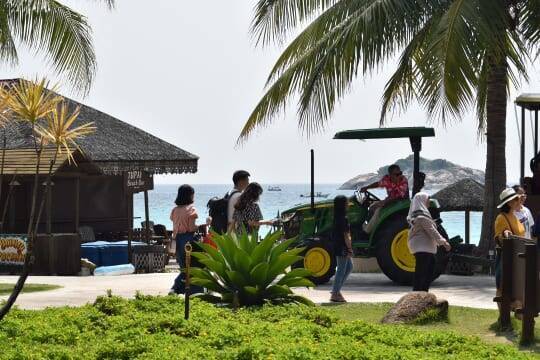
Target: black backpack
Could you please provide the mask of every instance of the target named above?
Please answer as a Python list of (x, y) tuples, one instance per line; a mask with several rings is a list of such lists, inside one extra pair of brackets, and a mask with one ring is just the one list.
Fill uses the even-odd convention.
[(234, 194), (241, 192), (237, 190), (234, 190), (221, 198), (215, 197), (209, 200), (207, 204), (207, 207), (209, 211), (209, 215), (212, 219), (211, 225), (211, 229), (216, 233), (223, 234), (227, 232), (228, 224), (228, 205), (230, 197)]

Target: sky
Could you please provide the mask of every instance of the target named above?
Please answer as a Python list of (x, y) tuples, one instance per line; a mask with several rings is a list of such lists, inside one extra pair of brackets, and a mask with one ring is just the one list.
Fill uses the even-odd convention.
[[(339, 130), (377, 127), (384, 85), (392, 73), (393, 63), (388, 63), (370, 77), (360, 77), (354, 82), (352, 91), (340, 103), (324, 131), (308, 138), (298, 130), (295, 102), (268, 127), (257, 132), (241, 147), (235, 147), (236, 140), (245, 121), (263, 94), (266, 77), (283, 48), (279, 46), (257, 47), (249, 33), (255, 0), (151, 0), (117, 0), (116, 10), (110, 11), (92, 0), (63, 0), (86, 16), (93, 29), (99, 72), (87, 97), (72, 93), (67, 85), (62, 86), (62, 93), (131, 124), (199, 156), (199, 171), (195, 174), (156, 176), (156, 183), (229, 183), (234, 169), (247, 169), (252, 175), (252, 180), (264, 183), (309, 183), (309, 150), (314, 148), (316, 160), (316, 181), (320, 183), (342, 183), (359, 174), (373, 171), (411, 153), (410, 145), (406, 139), (361, 141), (349, 140), (332, 140), (333, 134)], [(485, 144), (478, 140), (474, 113), (448, 124), (428, 123), (425, 112), (415, 104), (405, 113), (395, 117), (389, 126), (434, 126), (437, 137), (424, 139), (422, 156), (430, 159), (443, 158), (461, 165), (483, 170), (485, 166)], [(530, 68), (531, 82), (512, 92), (507, 115), (507, 167), (509, 182), (519, 178), (519, 146), (513, 100), (518, 92), (540, 92), (539, 70)], [(19, 65), (11, 68), (4, 65), (0, 68), (1, 78), (47, 76), (56, 79), (42, 58), (22, 50)], [(527, 141), (532, 142), (529, 130)]]

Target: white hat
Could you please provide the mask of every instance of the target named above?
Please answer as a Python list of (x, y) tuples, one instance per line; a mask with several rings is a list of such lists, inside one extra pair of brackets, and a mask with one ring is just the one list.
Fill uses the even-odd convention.
[(500, 203), (497, 207), (497, 208), (501, 208), (507, 203), (520, 196), (513, 188), (506, 188), (506, 189), (502, 191), (499, 197), (500, 199)]

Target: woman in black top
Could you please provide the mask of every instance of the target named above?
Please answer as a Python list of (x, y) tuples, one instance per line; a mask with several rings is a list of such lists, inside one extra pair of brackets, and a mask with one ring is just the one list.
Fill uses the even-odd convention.
[(349, 223), (346, 216), (348, 205), (348, 199), (344, 196), (337, 196), (334, 200), (334, 216), (332, 233), (332, 237), (337, 263), (337, 269), (334, 278), (334, 282), (332, 291), (330, 301), (335, 302), (346, 302), (346, 301), (341, 293), (341, 289), (344, 283), (350, 274), (353, 266), (352, 261), (352, 255), (353, 255), (350, 231)]
[(237, 234), (240, 234), (244, 231), (251, 233), (256, 230), (262, 225), (272, 225), (273, 221), (264, 221), (260, 208), (257, 202), (262, 194), (263, 190), (261, 186), (255, 182), (251, 182), (242, 193), (235, 206), (235, 210), (233, 216), (234, 227)]

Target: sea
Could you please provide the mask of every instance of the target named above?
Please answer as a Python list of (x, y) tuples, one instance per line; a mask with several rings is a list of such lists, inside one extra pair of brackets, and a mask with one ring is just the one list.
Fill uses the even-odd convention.
[[(301, 196), (310, 194), (310, 184), (262, 184), (264, 191), (259, 202), (263, 215), (265, 219), (273, 219), (281, 212), (296, 205), (309, 203), (310, 199)], [(149, 218), (156, 224), (163, 224), (169, 229), (173, 228), (169, 218), (171, 210), (174, 206), (178, 185), (166, 184), (156, 184), (153, 191), (149, 191)], [(199, 215), (200, 222), (203, 223), (208, 213), (207, 206), (208, 201), (214, 197), (223, 197), (232, 187), (227, 184), (192, 184), (195, 190), (195, 205)], [(450, 237), (458, 235), (465, 239), (465, 216), (463, 212), (444, 212), (441, 217), (445, 228)], [(338, 190), (340, 184), (317, 184), (314, 191), (324, 194), (328, 194), (328, 199), (341, 195), (351, 196), (355, 193), (350, 190)], [(470, 239), (472, 244), (478, 244), (480, 237), (482, 212), (471, 212), (471, 228)], [(139, 228), (144, 220), (144, 199), (142, 193), (134, 195), (134, 226)], [(385, 190), (376, 190), (372, 192), (381, 198), (385, 197)], [(267, 191), (270, 186), (278, 186), (282, 191)], [(428, 192), (435, 193), (436, 189)]]

